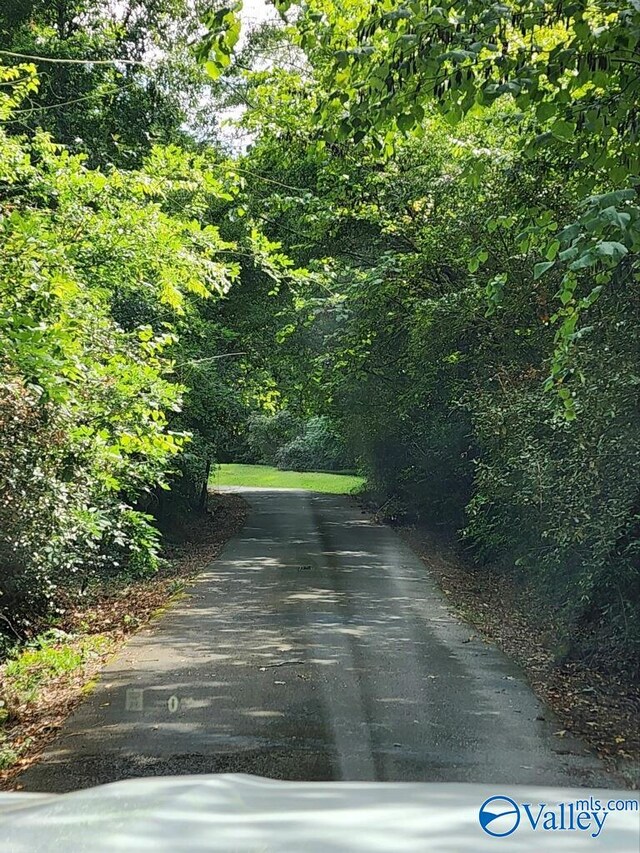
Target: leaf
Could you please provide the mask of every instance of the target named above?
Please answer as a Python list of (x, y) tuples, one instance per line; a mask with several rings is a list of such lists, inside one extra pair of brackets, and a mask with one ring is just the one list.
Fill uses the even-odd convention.
[(576, 239), (579, 235), (581, 231), (581, 227), (579, 223), (573, 223), (566, 227), (559, 233), (558, 238), (563, 244), (569, 243)]
[(615, 262), (617, 262), (628, 253), (627, 247), (617, 241), (605, 241), (597, 244), (595, 250), (599, 255), (611, 258)]
[(542, 101), (536, 109), (536, 115), (539, 121), (544, 122), (546, 121), (556, 114), (557, 110), (557, 106), (551, 101)]
[(577, 246), (573, 246), (564, 250), (558, 254), (558, 259), (564, 263), (573, 259), (579, 254), (579, 250)]
[(560, 246), (560, 240), (554, 240), (550, 245), (546, 251), (545, 255), (549, 261), (554, 261), (559, 250)]
[(413, 129), (415, 121), (413, 115), (405, 113), (398, 116), (396, 120), (398, 127), (401, 131), (408, 132)]
[(625, 231), (631, 220), (631, 216), (629, 213), (622, 211), (618, 211), (615, 206), (611, 206), (601, 211), (600, 217), (613, 224), (623, 231)]
[(220, 66), (215, 62), (208, 60), (204, 66), (207, 73), (213, 80), (217, 80), (222, 74), (222, 70)]
[(606, 208), (611, 205), (615, 205), (623, 201), (629, 201), (636, 198), (636, 191), (632, 189), (622, 189), (603, 194), (591, 196), (587, 201), (591, 204), (596, 204), (601, 208)]
[(555, 265), (555, 261), (539, 262), (534, 267), (534, 273), (533, 271), (534, 280), (538, 279), (545, 273)]
[(588, 250), (581, 255), (579, 255), (577, 259), (570, 264), (569, 269), (572, 271), (578, 271), (587, 268), (595, 264), (595, 260)]
[(576, 128), (574, 123), (559, 118), (551, 127), (551, 133), (557, 138), (567, 141), (571, 141), (574, 136)]

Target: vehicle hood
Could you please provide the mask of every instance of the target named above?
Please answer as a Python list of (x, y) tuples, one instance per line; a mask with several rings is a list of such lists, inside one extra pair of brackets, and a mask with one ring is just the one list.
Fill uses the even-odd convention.
[[(526, 803), (558, 809), (559, 804), (596, 797), (604, 801), (629, 799), (633, 792), (513, 786), (491, 786), (450, 783), (286, 782), (239, 774), (223, 774), (127, 780), (61, 795), (16, 792), (0, 794), (0, 849), (5, 853), (82, 853), (162, 851), (232, 851), (236, 853), (381, 853), (423, 853), (430, 851), (552, 851), (610, 850), (619, 853), (637, 853), (640, 836), (638, 811), (610, 812), (598, 837), (578, 829), (534, 830), (525, 819), (507, 837), (493, 837), (481, 829), (478, 810), (487, 799), (498, 795), (510, 797), (520, 808)], [(510, 827), (498, 821), (490, 825), (499, 832)]]

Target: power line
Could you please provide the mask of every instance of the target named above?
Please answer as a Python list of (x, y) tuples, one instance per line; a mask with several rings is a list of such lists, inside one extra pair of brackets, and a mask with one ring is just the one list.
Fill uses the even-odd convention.
[(225, 163), (223, 166), (226, 170), (248, 175), (268, 183), (283, 187), (284, 188), (300, 192), (307, 192), (309, 188), (298, 187), (289, 185), (282, 182), (251, 171), (247, 169)]
[(58, 58), (25, 54), (4, 50), (0, 50), (0, 55), (21, 59), (56, 64), (102, 65), (110, 65), (119, 63), (129, 65), (133, 65), (147, 67), (151, 67), (148, 63), (138, 60), (126, 59), (122, 58), (85, 60), (79, 59)]
[(53, 104), (16, 109), (11, 110), (11, 115), (30, 114), (34, 112), (53, 110), (95, 98), (105, 97), (111, 94), (119, 93), (125, 89), (130, 88), (135, 84), (128, 83), (122, 86), (115, 86), (107, 90), (92, 92), (84, 96), (70, 100)]

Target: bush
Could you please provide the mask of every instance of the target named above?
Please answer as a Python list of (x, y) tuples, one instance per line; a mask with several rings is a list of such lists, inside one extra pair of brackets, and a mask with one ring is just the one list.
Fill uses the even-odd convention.
[(343, 470), (349, 466), (346, 452), (343, 443), (337, 434), (330, 419), (325, 416), (319, 416), (308, 420), (302, 433), (282, 447), (276, 454), (276, 463), (278, 468), (282, 470), (307, 471), (334, 471)]
[[(558, 644), (558, 655), (564, 656), (574, 647), (594, 658), (638, 659), (640, 648), (640, 603), (636, 594), (640, 548), (640, 420), (637, 414), (637, 311), (612, 296), (601, 301), (601, 318), (593, 317), (590, 338), (584, 339), (574, 361), (583, 380), (576, 401), (579, 417), (569, 422), (557, 416), (556, 403), (535, 378), (515, 384), (506, 392), (476, 394), (472, 403), (474, 430), (480, 447), (472, 499), (469, 505), (466, 536), (481, 557), (518, 574), (522, 584), (565, 630), (565, 639)], [(615, 328), (605, 321), (605, 311), (619, 318)]]
[(302, 419), (287, 409), (283, 409), (273, 415), (259, 414), (251, 415), (248, 422), (247, 439), (250, 455), (248, 462), (273, 465), (277, 460), (277, 455), (283, 446), (293, 441), (299, 434), (304, 425)]

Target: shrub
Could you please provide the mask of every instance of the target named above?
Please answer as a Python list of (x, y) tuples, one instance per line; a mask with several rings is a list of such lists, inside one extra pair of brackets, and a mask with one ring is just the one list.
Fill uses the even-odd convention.
[(293, 441), (299, 434), (303, 426), (302, 419), (287, 409), (283, 409), (272, 415), (260, 414), (251, 415), (248, 422), (247, 435), (247, 443), (250, 453), (248, 461), (260, 464), (274, 464), (277, 460), (277, 455), (282, 447)]
[(281, 470), (314, 471), (324, 470), (331, 471), (344, 470), (348, 465), (347, 455), (343, 443), (337, 433), (330, 419), (325, 416), (318, 416), (308, 420), (302, 433), (282, 447), (276, 454), (276, 464)]

